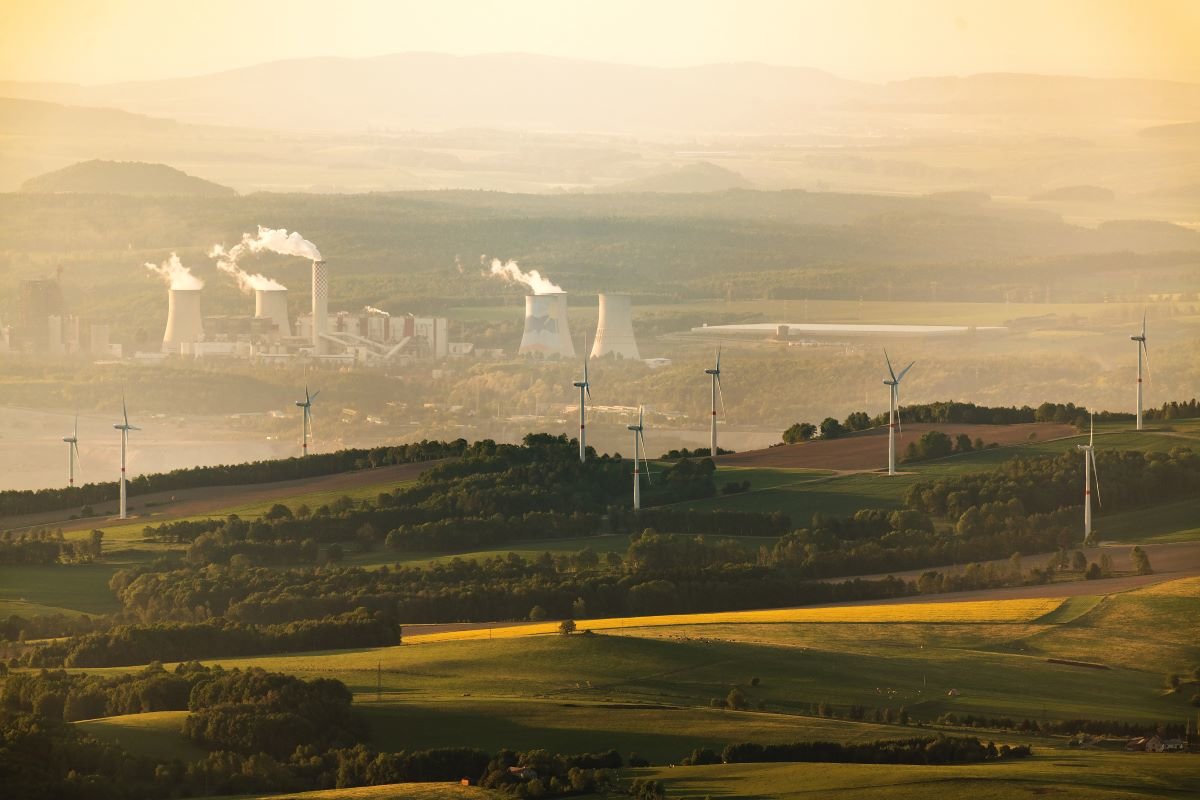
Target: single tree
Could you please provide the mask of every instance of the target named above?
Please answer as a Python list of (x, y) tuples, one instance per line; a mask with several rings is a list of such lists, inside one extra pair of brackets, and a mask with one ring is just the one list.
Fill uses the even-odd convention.
[(559, 632), (563, 635), (569, 635), (576, 631), (576, 623), (570, 619), (566, 619), (561, 622), (559, 626)]

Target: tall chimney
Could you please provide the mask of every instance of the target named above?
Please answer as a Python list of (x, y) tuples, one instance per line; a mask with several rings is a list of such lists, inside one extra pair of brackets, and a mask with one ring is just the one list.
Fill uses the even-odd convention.
[(259, 318), (270, 318), (275, 325), (280, 336), (291, 336), (291, 329), (288, 317), (287, 294), (287, 289), (255, 289), (255, 316)]
[(203, 327), (200, 309), (200, 289), (179, 289), (171, 288), (169, 292), (168, 318), (164, 334), (162, 348), (163, 352), (178, 353), (182, 343), (199, 341), (203, 333)]
[(573, 358), (575, 353), (567, 322), (567, 295), (562, 293), (526, 295), (525, 325), (518, 353), (539, 355), (544, 357), (555, 356)]
[(312, 329), (314, 352), (317, 356), (326, 352), (326, 343), (323, 337), (327, 331), (328, 321), (328, 275), (325, 261), (312, 261)]
[(633, 330), (632, 321), (631, 298), (625, 294), (599, 294), (599, 318), (593, 346), (589, 356), (596, 359), (612, 352), (622, 358), (638, 360), (640, 356)]

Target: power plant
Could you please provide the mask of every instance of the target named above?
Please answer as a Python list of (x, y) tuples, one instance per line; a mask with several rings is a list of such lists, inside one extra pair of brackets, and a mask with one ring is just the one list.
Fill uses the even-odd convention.
[(290, 336), (292, 331), (288, 316), (287, 295), (287, 290), (280, 288), (257, 288), (255, 292), (255, 317), (261, 319), (268, 319), (275, 327), (279, 336)]
[(168, 300), (168, 316), (162, 344), (163, 353), (180, 353), (182, 344), (200, 341), (203, 337), (203, 323), (200, 308), (200, 288), (170, 288)]
[(554, 357), (573, 358), (575, 354), (574, 345), (569, 332), (567, 317), (567, 293), (526, 295), (525, 321), (524, 330), (518, 352), (521, 355), (532, 355), (542, 357)]
[(603, 294), (599, 294), (599, 316), (595, 339), (589, 356), (596, 359), (613, 353), (619, 358), (638, 360), (640, 356), (633, 330), (632, 320), (631, 297), (626, 294)]

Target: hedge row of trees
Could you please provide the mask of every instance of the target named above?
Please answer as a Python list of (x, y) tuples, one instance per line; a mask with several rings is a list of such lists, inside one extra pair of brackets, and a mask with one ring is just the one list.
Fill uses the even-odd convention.
[(725, 763), (803, 762), (889, 764), (924, 764), (931, 765), (979, 762), (1027, 757), (1033, 754), (1031, 748), (1027, 745), (997, 747), (992, 743), (985, 744), (975, 737), (935, 736), (902, 740), (884, 740), (867, 743), (841, 743), (817, 741), (776, 744), (739, 743), (726, 745), (719, 760)]
[[(1036, 408), (1026, 405), (1021, 407), (1007, 406), (991, 407), (953, 401), (941, 401), (932, 403), (902, 406), (899, 412), (903, 422), (918, 423), (976, 424), (1003, 425), (1038, 422), (1050, 422), (1074, 425), (1079, 428), (1086, 426), (1091, 412), (1085, 407), (1069, 403), (1043, 403)], [(849, 433), (888, 425), (887, 412), (872, 416), (865, 411), (850, 413), (842, 422), (828, 417), (818, 425), (807, 422), (798, 422), (786, 429), (782, 436), (784, 442), (790, 444), (814, 438), (836, 438)], [(1161, 410), (1148, 410), (1145, 416), (1150, 419), (1169, 419), (1200, 416), (1200, 407), (1195, 400), (1182, 402), (1166, 403)], [(1094, 414), (1098, 421), (1132, 421), (1135, 415), (1129, 413), (1101, 411)]]
[[(126, 490), (130, 496), (201, 487), (275, 482), (320, 476), (397, 464), (423, 462), (460, 456), (469, 446), (464, 439), (449, 442), (425, 441), (417, 443), (366, 449), (350, 449), (298, 458), (257, 461), (239, 464), (189, 468), (131, 478)], [(0, 516), (37, 513), (116, 501), (120, 492), (116, 481), (53, 489), (0, 491)]]
[(26, 667), (107, 667), (143, 664), (155, 661), (184, 661), (195, 658), (231, 657), (335, 649), (389, 646), (400, 644), (400, 626), (381, 612), (371, 614), (362, 608), (348, 613), (311, 620), (299, 620), (279, 625), (252, 625), (220, 618), (197, 623), (126, 624), (76, 637), (63, 639), (26, 651), (22, 660)]
[(102, 549), (103, 531), (93, 530), (87, 539), (65, 539), (61, 529), (38, 528), (27, 531), (6, 531), (0, 534), (0, 565), (42, 566), (56, 564), (77, 564), (90, 563), (101, 556)]

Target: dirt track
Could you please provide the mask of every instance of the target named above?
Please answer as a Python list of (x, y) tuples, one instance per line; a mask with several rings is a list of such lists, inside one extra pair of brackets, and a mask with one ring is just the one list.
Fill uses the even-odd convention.
[[(134, 510), (130, 521), (145, 520), (159, 522), (172, 518), (202, 515), (237, 506), (264, 502), (293, 495), (354, 489), (368, 485), (410, 481), (439, 461), (389, 466), (280, 482), (227, 486), (219, 486), (149, 493), (130, 497), (129, 504)], [(67, 519), (73, 514), (79, 514), (78, 507), (53, 512), (0, 518), (0, 529), (10, 530), (39, 525), (51, 525), (67, 531), (93, 528), (102, 523), (111, 524), (111, 518), (95, 517), (77, 520)], [(116, 501), (102, 505), (116, 507)]]
[[(831, 440), (820, 440), (739, 453), (718, 457), (717, 462), (720, 466), (742, 467), (827, 469), (842, 471), (859, 471), (886, 468), (886, 426)], [(936, 430), (953, 437), (964, 433), (974, 441), (978, 437), (988, 444), (995, 442), (1004, 445), (1021, 444), (1031, 440), (1044, 441), (1078, 435), (1071, 425), (1050, 423), (1024, 423), (1012, 425), (974, 425), (968, 424), (914, 423), (903, 427), (897, 435), (897, 451), (899, 457), (910, 442), (916, 442), (924, 432)]]

